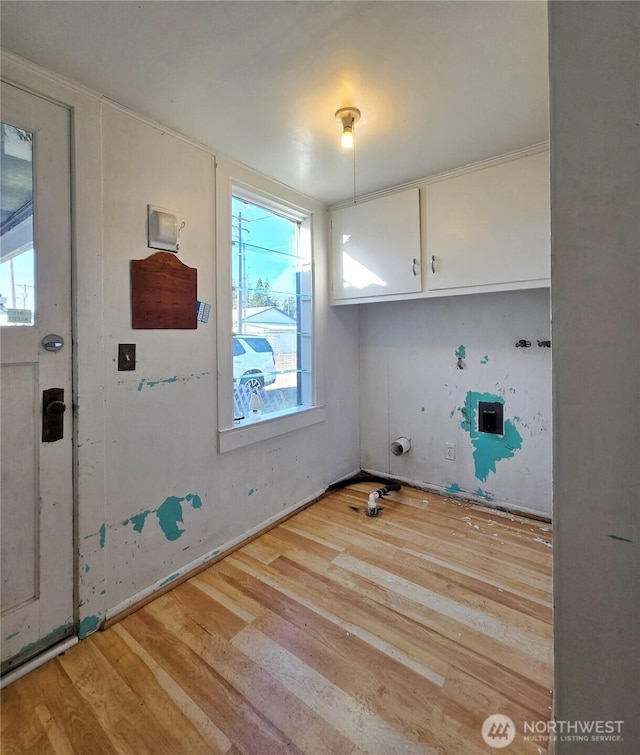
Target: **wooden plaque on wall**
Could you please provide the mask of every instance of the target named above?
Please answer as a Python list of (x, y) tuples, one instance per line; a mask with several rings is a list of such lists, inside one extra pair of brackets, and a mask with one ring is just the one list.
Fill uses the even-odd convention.
[(132, 329), (197, 329), (197, 269), (186, 266), (171, 252), (158, 252), (143, 260), (130, 260), (132, 323)]

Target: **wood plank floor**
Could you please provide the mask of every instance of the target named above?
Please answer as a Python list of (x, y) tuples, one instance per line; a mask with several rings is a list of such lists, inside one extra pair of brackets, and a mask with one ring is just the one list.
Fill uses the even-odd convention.
[[(497, 752), (484, 743), (480, 729), (486, 717), (497, 712), (510, 716), (520, 733), (524, 721), (546, 721), (550, 717), (552, 669), (550, 526), (408, 488), (390, 495), (379, 518), (364, 517), (368, 492), (379, 485), (362, 483), (329, 495), (102, 633), (97, 633), (5, 689), (2, 695), (2, 753), (86, 753), (249, 754), (435, 753), (461, 755)], [(542, 754), (547, 746), (518, 737), (504, 752)]]

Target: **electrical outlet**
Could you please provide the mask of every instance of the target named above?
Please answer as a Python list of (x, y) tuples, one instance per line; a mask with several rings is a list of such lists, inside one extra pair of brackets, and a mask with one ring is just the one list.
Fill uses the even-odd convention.
[(456, 443), (445, 443), (444, 450), (444, 458), (447, 460), (455, 461), (456, 455)]

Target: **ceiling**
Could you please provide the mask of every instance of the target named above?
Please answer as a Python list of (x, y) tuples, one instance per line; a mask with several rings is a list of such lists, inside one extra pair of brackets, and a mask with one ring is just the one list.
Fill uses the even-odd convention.
[(547, 7), (545, 2), (429, 2), (358, 2), (142, 1), (29, 2), (2, 0), (2, 48), (26, 58), (192, 138), (306, 194), (329, 204), (351, 198), (353, 191), (353, 157), (340, 146), (340, 127), (333, 115), (338, 108), (351, 105), (361, 109), (362, 117), (356, 128), (356, 177), (359, 196), (545, 141), (548, 137)]

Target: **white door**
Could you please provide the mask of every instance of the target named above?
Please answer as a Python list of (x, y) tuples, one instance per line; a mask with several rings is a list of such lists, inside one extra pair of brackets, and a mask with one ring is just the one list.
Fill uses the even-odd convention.
[[(74, 633), (72, 444), (72, 382), (69, 113), (64, 108), (4, 83), (1, 90), (0, 285), (1, 537), (1, 609), (2, 671), (7, 670)], [(62, 390), (48, 409), (43, 408), (43, 391), (53, 388)], [(49, 420), (49, 440), (43, 440), (43, 415)], [(53, 336), (49, 351), (43, 344), (47, 336)]]

